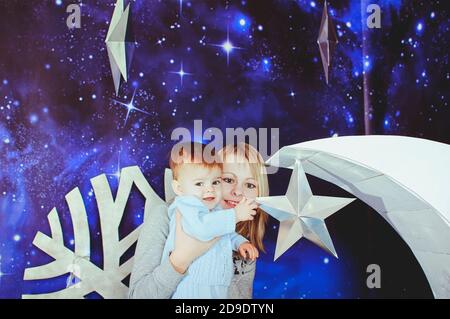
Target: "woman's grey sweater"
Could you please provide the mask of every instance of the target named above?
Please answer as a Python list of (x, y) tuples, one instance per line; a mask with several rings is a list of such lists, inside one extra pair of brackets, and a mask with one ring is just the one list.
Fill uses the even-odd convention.
[[(147, 217), (142, 226), (137, 245), (134, 258), (134, 266), (131, 274), (129, 292), (129, 298), (149, 298), (166, 299), (171, 297), (184, 275), (177, 272), (173, 267), (168, 259), (164, 262), (160, 264), (161, 258), (166, 240), (169, 230), (169, 220), (166, 206), (162, 205), (154, 208)], [(256, 262), (247, 261), (235, 256), (233, 259), (235, 272), (230, 286), (228, 292), (228, 297), (232, 299), (252, 299), (253, 282), (255, 273)]]

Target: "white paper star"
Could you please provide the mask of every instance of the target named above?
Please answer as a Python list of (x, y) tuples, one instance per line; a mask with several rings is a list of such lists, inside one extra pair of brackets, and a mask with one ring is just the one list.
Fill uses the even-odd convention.
[(132, 38), (129, 26), (130, 8), (130, 3), (124, 10), (124, 0), (117, 0), (106, 38), (105, 42), (106, 44), (116, 95), (118, 95), (121, 77), (122, 77), (126, 83), (128, 79), (128, 71), (135, 44), (129, 39)]
[(337, 258), (337, 254), (324, 221), (328, 217), (356, 199), (354, 198), (347, 198), (323, 196), (317, 196), (313, 195), (302, 166), (300, 160), (296, 160), (287, 191), (284, 196), (257, 197), (256, 201), (261, 204), (260, 208), (276, 219), (280, 221), (280, 223), (274, 260), (278, 258), (300, 239), (304, 237), (313, 242)]

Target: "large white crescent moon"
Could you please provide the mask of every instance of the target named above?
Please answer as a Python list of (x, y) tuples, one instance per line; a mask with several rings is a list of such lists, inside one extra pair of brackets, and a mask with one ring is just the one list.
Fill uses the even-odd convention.
[(284, 147), (272, 156), (266, 163), (276, 166), (290, 168), (295, 158), (299, 158), (302, 162), (305, 172), (334, 184), (349, 192), (375, 209), (397, 232), (410, 247), (422, 268), (436, 298), (450, 298), (450, 145), (423, 139), (399, 136), (377, 136), (356, 136), (336, 137), (304, 142)]

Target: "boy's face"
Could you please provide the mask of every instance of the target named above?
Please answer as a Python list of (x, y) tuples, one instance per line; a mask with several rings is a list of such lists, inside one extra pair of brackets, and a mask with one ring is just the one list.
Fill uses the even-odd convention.
[(179, 167), (178, 174), (178, 179), (173, 181), (173, 186), (174, 192), (178, 195), (186, 195), (195, 196), (201, 200), (205, 206), (206, 206), (210, 209), (214, 208), (220, 201), (222, 197), (221, 186), (221, 176), (222, 172), (220, 167), (208, 168), (198, 164), (184, 164)]

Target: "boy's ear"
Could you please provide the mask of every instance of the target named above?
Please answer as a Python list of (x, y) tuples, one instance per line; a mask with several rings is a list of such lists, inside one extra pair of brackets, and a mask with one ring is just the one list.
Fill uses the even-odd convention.
[(182, 195), (181, 187), (180, 183), (176, 180), (172, 180), (172, 188), (175, 194), (179, 196), (180, 195)]

